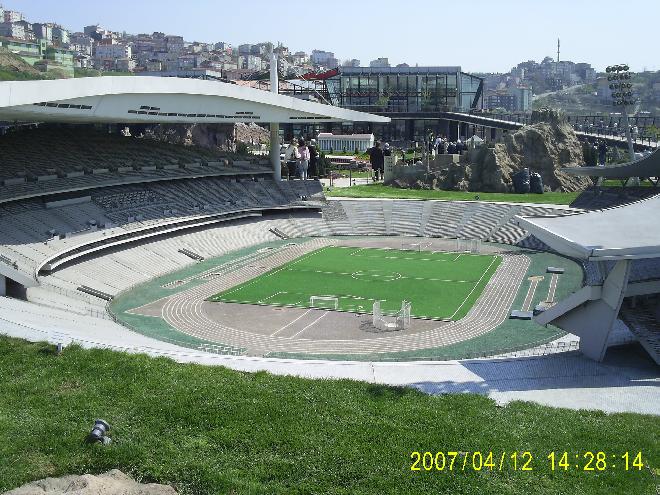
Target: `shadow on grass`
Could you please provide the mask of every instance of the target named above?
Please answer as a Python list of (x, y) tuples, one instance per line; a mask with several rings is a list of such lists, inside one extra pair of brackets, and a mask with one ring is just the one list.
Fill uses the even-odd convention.
[(369, 384), (367, 387), (367, 393), (375, 398), (394, 399), (400, 398), (406, 395), (412, 393), (410, 389), (406, 387), (401, 387), (377, 384)]

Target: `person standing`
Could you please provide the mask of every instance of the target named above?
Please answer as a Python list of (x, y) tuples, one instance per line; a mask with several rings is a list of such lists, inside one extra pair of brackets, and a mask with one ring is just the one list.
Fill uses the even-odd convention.
[(377, 141), (374, 147), (370, 148), (368, 152), (370, 159), (371, 166), (374, 173), (374, 180), (378, 182), (380, 175), (384, 169), (384, 156), (380, 141)]
[(318, 164), (318, 158), (319, 154), (316, 145), (316, 141), (313, 139), (311, 139), (308, 148), (310, 156), (309, 165), (309, 172), (312, 177), (319, 177)]
[(438, 154), (445, 154), (447, 150), (447, 142), (445, 138), (443, 136), (439, 143), (438, 148)]
[(599, 165), (604, 167), (606, 163), (606, 159), (608, 148), (606, 143), (605, 140), (601, 140), (598, 146)]
[(300, 138), (298, 142), (298, 151), (299, 155), (298, 164), (298, 169), (299, 177), (303, 180), (307, 180), (307, 174), (309, 165), (310, 155), (309, 149), (306, 144), (304, 139)]
[(287, 177), (289, 180), (297, 174), (297, 164), (300, 157), (300, 153), (294, 143), (294, 139), (291, 139), (291, 141), (287, 148), (285, 152), (285, 159), (287, 167)]

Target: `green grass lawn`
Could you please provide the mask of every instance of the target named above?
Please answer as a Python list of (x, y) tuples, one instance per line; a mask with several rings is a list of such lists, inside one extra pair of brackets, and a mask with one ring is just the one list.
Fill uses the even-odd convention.
[[(117, 467), (142, 481), (172, 484), (183, 495), (232, 494), (397, 494), (430, 493), (504, 495), (550, 494), (597, 495), (655, 493), (660, 426), (657, 417), (555, 409), (519, 402), (501, 408), (485, 397), (465, 394), (428, 396), (414, 390), (342, 380), (317, 380), (236, 372), (219, 367), (177, 364), (167, 359), (69, 347), (58, 357), (51, 346), (0, 337), (0, 493), (45, 476), (104, 472)], [(411, 452), (462, 451), (531, 452), (533, 471), (515, 470), (511, 467), (460, 471), (460, 456), (453, 470), (411, 472)], [(547, 458), (551, 451), (603, 451), (610, 454), (641, 451), (646, 468), (627, 472), (619, 467), (593, 473), (575, 469), (551, 471)], [(95, 418), (103, 418), (111, 424), (112, 445), (106, 446), (84, 444)]]
[[(501, 258), (496, 256), (404, 250), (338, 247), (326, 247), (308, 254), (260, 276), (214, 296), (210, 300), (215, 301), (283, 306), (312, 307), (310, 296), (329, 296), (339, 298), (339, 310), (362, 313), (371, 313), (374, 300), (380, 300), (383, 312), (392, 314), (399, 310), (403, 299), (412, 302), (411, 315), (424, 318), (457, 320), (466, 315), (499, 265)], [(313, 306), (334, 309), (334, 301), (316, 301)]]
[(334, 188), (330, 191), (325, 192), (325, 196), (360, 198), (365, 197), (384, 198), (462, 200), (475, 200), (477, 195), (481, 201), (493, 201), (519, 203), (535, 203), (568, 205), (576, 199), (579, 193), (557, 193), (531, 194), (467, 192), (457, 191), (431, 190), (403, 189), (377, 184), (371, 184), (340, 188)]

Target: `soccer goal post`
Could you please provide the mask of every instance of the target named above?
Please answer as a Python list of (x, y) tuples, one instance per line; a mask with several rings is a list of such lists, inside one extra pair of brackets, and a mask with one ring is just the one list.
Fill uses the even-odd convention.
[(401, 250), (404, 251), (417, 251), (417, 252), (421, 251), (421, 243), (419, 242), (410, 242), (402, 241), (401, 244)]
[(398, 330), (403, 330), (409, 328), (411, 321), (411, 302), (404, 300), (401, 305), (401, 309), (393, 315), (384, 316), (382, 312), (380, 300), (375, 300), (373, 306), (373, 326), (378, 329), (391, 331)]
[(460, 239), (456, 239), (456, 252), (464, 252), (475, 253), (477, 254), (481, 252), (481, 239), (464, 239), (458, 238)]
[(339, 306), (339, 298), (335, 296), (311, 296), (309, 301), (309, 305), (314, 308), (318, 308), (327, 309), (330, 307), (333, 309), (337, 310)]

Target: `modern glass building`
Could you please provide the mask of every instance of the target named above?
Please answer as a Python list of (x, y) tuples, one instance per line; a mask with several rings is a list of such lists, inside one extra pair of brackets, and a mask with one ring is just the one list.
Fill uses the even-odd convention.
[(444, 135), (453, 140), (465, 135), (447, 113), (452, 112), (466, 113), (483, 106), (483, 79), (463, 72), (459, 66), (441, 67), (341, 67), (338, 73), (324, 80), (326, 90), (324, 96), (331, 105), (386, 116), (392, 119), (391, 124), (367, 124), (363, 123), (318, 125), (311, 129), (296, 126), (289, 131), (293, 135), (316, 135), (320, 132), (331, 132), (335, 134), (375, 134), (377, 139), (404, 146), (414, 142), (421, 142), (430, 131), (435, 135)]
[(483, 79), (462, 72), (460, 67), (386, 67), (382, 68), (370, 67), (344, 67), (339, 74), (325, 81), (332, 105), (373, 113), (383, 113), (392, 114), (449, 111), (459, 111), (466, 112), (476, 107), (482, 95)]

